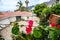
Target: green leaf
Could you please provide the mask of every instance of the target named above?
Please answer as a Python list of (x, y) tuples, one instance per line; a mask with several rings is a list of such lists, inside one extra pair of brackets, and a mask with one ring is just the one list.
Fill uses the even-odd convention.
[(51, 8), (53, 13), (59, 15), (60, 11), (60, 3), (58, 3), (54, 4)]
[(42, 34), (40, 30), (37, 30), (36, 27), (33, 31), (33, 34), (35, 38), (41, 38), (42, 36)]
[(17, 27), (13, 27), (12, 29), (12, 33), (16, 35), (18, 35), (19, 31), (19, 28)]
[(35, 8), (33, 12), (36, 14), (37, 14), (38, 17), (40, 17), (40, 13), (41, 14), (43, 9), (47, 7), (48, 6), (44, 3), (40, 4), (37, 4), (35, 7)]
[(49, 35), (51, 39), (52, 40), (58, 40), (58, 35), (56, 31), (50, 31)]

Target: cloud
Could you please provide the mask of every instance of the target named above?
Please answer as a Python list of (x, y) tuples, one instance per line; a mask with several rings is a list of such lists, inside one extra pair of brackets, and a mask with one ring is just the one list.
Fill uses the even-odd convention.
[[(17, 3), (19, 0), (2, 0), (0, 3), (0, 11), (6, 11), (11, 10), (12, 11), (16, 9), (17, 7), (16, 8)], [(43, 2), (50, 1), (48, 0), (29, 0), (29, 5), (27, 6), (30, 6), (42, 3)], [(23, 6), (26, 6), (25, 1), (26, 0), (21, 0), (23, 2)]]
[(12, 11), (16, 9), (17, 1), (19, 0), (2, 0), (2, 3), (0, 3), (0, 11), (6, 11), (11, 10)]
[[(29, 5), (27, 6), (30, 6), (38, 4), (49, 1), (51, 0), (29, 0)], [(24, 4), (22, 5), (26, 6), (25, 1), (26, 0), (21, 0)]]

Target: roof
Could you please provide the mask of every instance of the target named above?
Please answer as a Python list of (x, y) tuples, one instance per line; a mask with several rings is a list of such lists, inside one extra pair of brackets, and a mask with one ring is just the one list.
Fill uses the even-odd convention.
[(32, 16), (32, 12), (28, 12), (24, 11), (25, 12), (16, 11), (18, 12), (2, 12), (2, 15), (0, 15), (0, 20), (6, 18), (14, 16)]

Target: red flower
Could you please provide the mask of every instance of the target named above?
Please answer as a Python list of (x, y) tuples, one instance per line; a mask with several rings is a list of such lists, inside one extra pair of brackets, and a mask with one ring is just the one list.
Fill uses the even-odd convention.
[(29, 20), (29, 25), (32, 26), (33, 26), (33, 21), (31, 20)]
[(32, 28), (30, 27), (26, 27), (26, 34), (30, 34), (32, 32)]
[(29, 28), (33, 27), (31, 26), (33, 25), (28, 25)]
[(60, 28), (60, 23), (58, 26), (59, 30)]
[(51, 26), (54, 27), (57, 25), (55, 23), (51, 23)]

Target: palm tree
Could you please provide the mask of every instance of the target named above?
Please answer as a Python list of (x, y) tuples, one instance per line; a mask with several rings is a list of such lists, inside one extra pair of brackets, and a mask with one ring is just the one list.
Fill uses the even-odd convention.
[(20, 1), (19, 0), (17, 7), (18, 5), (18, 9), (14, 11), (24, 11), (24, 7), (22, 2)]
[(27, 0), (25, 1), (26, 5), (26, 11), (28, 11), (28, 5), (29, 1)]
[(23, 5), (21, 1), (18, 2), (19, 6), (20, 11), (22, 7), (22, 5)]

